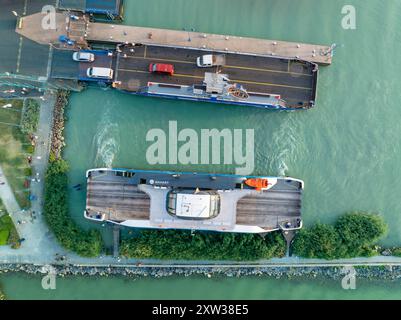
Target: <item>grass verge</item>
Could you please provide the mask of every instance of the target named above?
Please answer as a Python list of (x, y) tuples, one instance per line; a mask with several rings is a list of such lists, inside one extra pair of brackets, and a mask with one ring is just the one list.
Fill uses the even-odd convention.
[[(26, 174), (30, 172), (30, 167), (27, 160), (28, 156), (32, 155), (33, 149), (28, 135), (22, 132), (20, 127), (23, 107), (23, 100), (0, 100), (0, 164), (19, 204), (23, 208), (28, 208), (30, 205), (29, 198), (29, 191), (27, 187), (26, 180), (30, 178)], [(3, 108), (3, 106), (11, 103), (11, 107)]]
[(16, 249), (20, 247), (19, 236), (14, 224), (11, 218), (4, 207), (0, 199), (0, 246), (3, 245), (9, 245), (13, 248)]

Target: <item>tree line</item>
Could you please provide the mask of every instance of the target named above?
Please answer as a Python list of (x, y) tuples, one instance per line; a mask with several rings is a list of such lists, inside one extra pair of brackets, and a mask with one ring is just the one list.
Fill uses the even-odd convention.
[(123, 239), (120, 248), (120, 254), (127, 258), (147, 258), (180, 260), (251, 260), (266, 259), (284, 256), (286, 248), (285, 241), (280, 232), (275, 232), (267, 234), (265, 238), (259, 235), (249, 234), (223, 233), (211, 232), (195, 232), (176, 230), (142, 230), (133, 237), (129, 239)]
[(92, 230), (86, 231), (79, 227), (72, 219), (69, 213), (68, 206), (68, 177), (67, 179), (68, 164), (63, 159), (59, 159), (50, 162), (46, 173), (45, 182), (45, 192), (44, 215), (48, 225), (55, 235), (57, 239), (63, 247), (85, 257), (95, 257), (99, 255), (103, 247), (102, 239), (99, 230)]
[(338, 218), (333, 225), (318, 223), (311, 227), (300, 230), (293, 242), (292, 247), (293, 254), (301, 257), (310, 258), (333, 259), (361, 257), (367, 257), (377, 255), (380, 248), (377, 244), (377, 241), (386, 235), (388, 228), (385, 222), (379, 215), (366, 213), (348, 213)]

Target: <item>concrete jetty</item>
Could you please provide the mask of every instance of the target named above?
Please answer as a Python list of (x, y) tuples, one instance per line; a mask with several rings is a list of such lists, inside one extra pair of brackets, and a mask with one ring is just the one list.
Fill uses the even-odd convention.
[(226, 52), (300, 59), (328, 66), (332, 61), (332, 47), (330, 46), (299, 43), (225, 35), (162, 29), (92, 22), (84, 15), (80, 16), (79, 20), (73, 20), (69, 18), (68, 13), (56, 13), (56, 30), (43, 30), (42, 22), (46, 17), (42, 12), (23, 17), (21, 22), (16, 25), (16, 32), (25, 37), (42, 44), (56, 43), (60, 35), (70, 34), (79, 43), (91, 42), (114, 43), (132, 43), (158, 46), (164, 46)]

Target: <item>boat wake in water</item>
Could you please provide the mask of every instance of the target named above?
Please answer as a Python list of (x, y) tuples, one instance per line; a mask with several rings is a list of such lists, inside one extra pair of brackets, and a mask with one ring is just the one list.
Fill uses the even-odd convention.
[(95, 150), (96, 157), (95, 158), (95, 163), (97, 166), (111, 168), (115, 157), (119, 150), (120, 141), (119, 140), (119, 129), (117, 123), (112, 122), (110, 112), (106, 111), (103, 115), (101, 120), (98, 126), (96, 135), (94, 136), (93, 143)]
[(273, 133), (272, 138), (272, 145), (271, 150), (278, 150), (274, 153), (270, 153), (268, 157), (268, 162), (269, 166), (268, 170), (269, 174), (275, 174), (279, 176), (286, 176), (287, 174), (288, 168), (287, 164), (289, 160), (295, 157), (295, 155), (299, 141), (298, 142), (297, 127), (297, 122), (292, 119), (291, 115), (290, 115), (283, 120), (279, 128)]

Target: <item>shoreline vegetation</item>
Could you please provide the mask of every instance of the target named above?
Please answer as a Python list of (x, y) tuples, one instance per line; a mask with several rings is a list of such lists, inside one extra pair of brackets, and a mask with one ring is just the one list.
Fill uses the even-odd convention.
[(259, 235), (247, 234), (200, 232), (191, 233), (190, 231), (170, 230), (141, 230), (138, 235), (131, 238), (123, 240), (120, 247), (120, 254), (126, 258), (144, 258), (167, 259), (175, 260), (179, 259), (188, 260), (231, 260), (242, 261), (264, 259), (269, 259), (275, 257), (282, 257), (285, 255), (286, 247), (285, 241), (281, 233), (277, 232), (269, 233), (264, 239)]
[(96, 257), (100, 255), (103, 245), (99, 230), (91, 230), (87, 231), (79, 227), (72, 219), (69, 213), (68, 204), (68, 180), (67, 176), (68, 166), (66, 162), (61, 159), (50, 161), (45, 178), (45, 191), (44, 216), (47, 224), (54, 234), (58, 242), (66, 249), (74, 252), (83, 257)]
[(0, 301), (2, 301), (6, 300), (6, 297), (2, 289), (1, 284), (0, 285)]
[(304, 228), (299, 231), (294, 240), (292, 246), (293, 253), (298, 256), (305, 258), (314, 258), (330, 260), (337, 259), (361, 257), (371, 257), (380, 254), (381, 248), (377, 245), (377, 241), (384, 237), (387, 233), (388, 227), (381, 216), (362, 212), (356, 212), (354, 213), (348, 213), (339, 217), (333, 225), (318, 223), (309, 228)]

